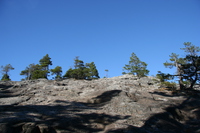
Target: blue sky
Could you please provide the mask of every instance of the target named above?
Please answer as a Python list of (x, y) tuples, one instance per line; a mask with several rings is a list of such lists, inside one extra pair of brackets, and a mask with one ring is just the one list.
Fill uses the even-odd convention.
[(200, 46), (200, 0), (56, 0), (0, 0), (0, 44), (1, 48), (0, 57), (0, 65), (11, 64), (15, 69), (10, 72), (10, 78), (15, 81), (19, 81), (24, 77), (19, 75), (22, 70), (31, 63), (37, 64), (42, 57), (47, 54), (52, 58), (53, 65), (49, 68), (60, 66), (63, 68), (63, 75), (73, 64), (73, 59), (77, 56), (86, 63), (94, 61), (101, 77), (106, 75), (105, 69), (109, 69), (109, 77), (119, 76), (122, 75), (122, 67), (128, 63), (132, 51), (143, 61), (147, 63), (150, 71), (149, 75), (156, 75), (158, 70), (165, 72), (175, 72), (165, 67), (162, 64), (169, 59), (169, 55), (173, 52), (181, 55), (185, 54), (180, 50), (185, 42), (192, 42), (195, 46)]

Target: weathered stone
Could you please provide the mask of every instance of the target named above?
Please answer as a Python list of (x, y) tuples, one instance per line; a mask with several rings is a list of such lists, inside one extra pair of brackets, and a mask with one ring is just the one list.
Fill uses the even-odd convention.
[[(148, 77), (138, 78), (132, 75), (124, 75), (116, 77), (94, 80), (80, 80), (68, 79), (53, 81), (44, 79), (15, 82), (11, 81), (5, 82), (0, 81), (0, 133), (36, 133), (53, 133), (90, 132), (108, 133), (115, 132), (124, 132), (128, 133), (135, 132), (149, 133), (154, 132), (162, 133), (173, 132), (198, 132), (200, 128), (200, 107), (200, 97), (195, 97), (192, 98), (179, 95), (174, 95), (167, 90), (158, 90), (159, 83), (152, 77)], [(196, 96), (197, 96), (199, 92), (195, 91)]]
[(37, 125), (35, 124), (37, 123), (30, 122), (29, 123), (25, 123), (22, 127), (22, 132), (25, 133), (40, 133), (40, 131)]

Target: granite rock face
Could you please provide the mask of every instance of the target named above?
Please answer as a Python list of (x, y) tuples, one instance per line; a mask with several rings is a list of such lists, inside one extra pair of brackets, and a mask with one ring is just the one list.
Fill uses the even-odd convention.
[(138, 78), (132, 75), (122, 75), (124, 76), (94, 80), (80, 80), (68, 79), (57, 81), (43, 79), (17, 82), (11, 81), (0, 81), (0, 133), (70, 133), (74, 132), (89, 133), (93, 132), (104, 133), (113, 133), (120, 132), (130, 133), (134, 132), (143, 133), (167, 133), (172, 132), (176, 133), (195, 132), (200, 132), (200, 100), (198, 90), (194, 96), (173, 95), (170, 91), (159, 87), (159, 83), (152, 77)]

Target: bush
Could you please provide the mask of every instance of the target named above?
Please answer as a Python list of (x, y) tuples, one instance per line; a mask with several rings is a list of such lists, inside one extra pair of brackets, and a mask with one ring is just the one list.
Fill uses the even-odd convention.
[(10, 81), (10, 78), (8, 74), (4, 74), (1, 80), (2, 81)]
[(166, 82), (161, 82), (161, 85), (160, 86), (165, 88), (172, 89), (173, 90), (177, 88), (176, 85), (176, 83), (175, 82), (171, 82), (165, 81)]

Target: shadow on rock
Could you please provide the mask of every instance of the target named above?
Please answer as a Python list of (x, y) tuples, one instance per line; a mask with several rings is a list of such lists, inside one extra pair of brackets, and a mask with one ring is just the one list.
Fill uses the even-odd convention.
[(0, 84), (0, 91), (1, 89), (0, 94), (0, 98), (3, 98), (10, 97), (14, 96), (10, 90), (8, 89), (14, 86), (13, 85), (9, 85), (8, 83), (8, 85)]
[(150, 131), (155, 131), (165, 133), (171, 132), (172, 133), (199, 133), (200, 131), (200, 114), (199, 116), (200, 110), (200, 100), (199, 98), (189, 97), (183, 102), (179, 105), (175, 106), (170, 106), (165, 109), (166, 111), (163, 113), (156, 114), (151, 117), (147, 120), (142, 128), (147, 130)]
[[(91, 108), (86, 106), (81, 103), (75, 102), (69, 103), (71, 102), (66, 102), (67, 105), (63, 106), (64, 105), (49, 106), (51, 105), (26, 105), (22, 106), (16, 105), (5, 105), (0, 106), (0, 115), (1, 113), (0, 122), (0, 132), (3, 133), (19, 133), (23, 132), (30, 133), (52, 133), (61, 132), (65, 133), (78, 132), (88, 133), (93, 132), (104, 131), (105, 127), (110, 124), (115, 122), (115, 121), (129, 118), (129, 116), (125, 116), (113, 115), (86, 112), (81, 112), (81, 110), (83, 111), (88, 109)], [(56, 101), (59, 102), (65, 102), (63, 101)]]
[(160, 133), (199, 133), (200, 131), (200, 98), (194, 97), (189, 97), (179, 105), (174, 106), (170, 106), (164, 109), (166, 111), (165, 112), (152, 115), (152, 116), (147, 119), (142, 127), (136, 127), (129, 125), (129, 127), (125, 129), (115, 129), (107, 131), (106, 133), (119, 133), (123, 132), (138, 133), (155, 133), (153, 132)]
[(85, 104), (88, 106), (94, 106), (99, 107), (104, 105), (108, 102), (112, 100), (113, 97), (118, 96), (121, 91), (122, 90), (109, 90), (111, 91), (107, 91), (103, 93), (102, 94), (95, 97), (89, 100), (88, 103)]

